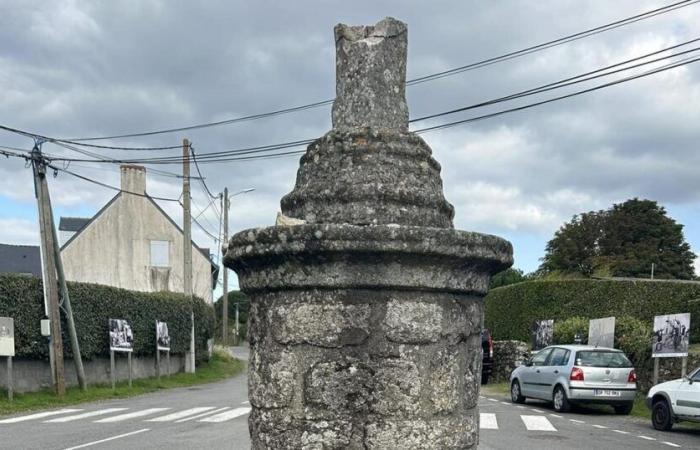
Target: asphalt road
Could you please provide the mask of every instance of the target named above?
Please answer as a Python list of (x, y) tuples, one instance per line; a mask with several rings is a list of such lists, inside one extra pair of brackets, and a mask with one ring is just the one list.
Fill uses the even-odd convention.
[(649, 421), (629, 416), (617, 416), (611, 411), (602, 412), (598, 409), (578, 408), (573, 413), (556, 414), (548, 403), (528, 400), (525, 405), (513, 405), (507, 395), (490, 395), (483, 393), (480, 399), (481, 428), (479, 449), (486, 450), (537, 449), (640, 449), (670, 449), (677, 448), (700, 449), (700, 430), (683, 424), (678, 424), (669, 432), (661, 432), (654, 430)]
[[(163, 391), (134, 398), (77, 405), (60, 410), (26, 413), (13, 417), (0, 417), (0, 448), (18, 450), (23, 449), (62, 450), (84, 448), (105, 449), (157, 449), (178, 450), (205, 449), (209, 450), (228, 449), (249, 449), (247, 420), (248, 412), (246, 377), (242, 374), (227, 381), (200, 386)], [(50, 414), (39, 418), (35, 414)]]
[[(0, 418), (0, 449), (17, 449), (76, 450), (80, 448), (107, 449), (208, 449), (249, 449), (247, 419), (249, 410), (245, 373), (226, 381), (202, 386), (164, 391), (135, 398), (86, 404), (59, 410), (25, 413), (17, 416)], [(619, 449), (700, 448), (700, 430), (681, 425), (666, 433), (656, 431), (644, 420), (585, 409), (566, 414), (557, 414), (544, 402), (529, 402), (525, 405), (512, 405), (505, 395), (491, 395), (484, 393), (479, 401), (481, 429), (479, 449), (485, 450), (538, 449)]]

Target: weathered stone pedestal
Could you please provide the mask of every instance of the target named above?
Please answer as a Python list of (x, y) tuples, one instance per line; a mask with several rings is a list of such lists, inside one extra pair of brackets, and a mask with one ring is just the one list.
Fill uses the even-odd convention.
[(405, 24), (387, 18), (373, 27), (336, 26), (338, 92), (333, 114), (334, 129), (310, 145), (300, 164), (295, 189), (282, 200), (282, 213), (305, 223), (244, 231), (231, 238), (224, 263), (238, 273), (241, 289), (251, 296), (249, 331), (251, 350), (249, 370), (249, 398), (253, 408), (249, 420), (252, 446), (256, 449), (458, 449), (474, 447), (478, 440), (478, 414), (476, 409), (481, 368), (482, 297), (486, 293), (491, 275), (512, 264), (511, 244), (494, 236), (458, 231), (452, 228), (453, 207), (443, 197), (439, 166), (423, 139), (407, 131), (408, 117), (404, 96), (406, 41)]

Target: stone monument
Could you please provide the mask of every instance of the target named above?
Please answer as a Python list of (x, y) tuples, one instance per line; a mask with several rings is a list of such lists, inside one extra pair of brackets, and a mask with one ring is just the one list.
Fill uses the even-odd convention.
[(404, 23), (388, 17), (373, 26), (335, 26), (337, 91), (332, 113), (333, 129), (310, 145), (300, 162), (295, 188), (281, 202), (283, 216), (278, 226), (247, 230), (231, 237), (223, 264), (237, 272), (242, 290), (250, 296), (249, 337), (251, 352), (249, 364), (250, 434), (253, 449), (460, 449), (476, 447), (478, 440), (477, 404), (481, 367), (482, 300), (493, 274), (512, 265), (512, 246), (496, 236), (453, 230), (453, 208), (443, 196), (439, 164), (432, 158), (430, 148), (420, 137), (408, 131), (408, 111), (405, 99), (407, 31)]

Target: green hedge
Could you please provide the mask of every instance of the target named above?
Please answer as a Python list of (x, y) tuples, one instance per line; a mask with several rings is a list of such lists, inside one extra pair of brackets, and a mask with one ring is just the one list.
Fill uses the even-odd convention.
[(490, 329), (495, 339), (515, 339), (530, 342), (530, 331), (532, 322), (536, 320), (549, 319), (560, 321), (576, 316), (588, 319), (612, 316), (631, 316), (651, 325), (655, 315), (691, 312), (691, 343), (700, 342), (700, 283), (689, 282), (621, 280), (573, 279), (571, 280), (541, 280), (524, 282), (494, 289), (485, 298), (485, 326)]
[[(84, 283), (68, 283), (68, 287), (82, 355), (86, 359), (109, 355), (108, 318), (126, 319), (131, 323), (134, 334), (134, 354), (139, 355), (155, 355), (155, 319), (167, 322), (171, 339), (171, 353), (184, 354), (190, 346), (191, 312), (194, 308), (197, 359), (201, 361), (207, 354), (207, 340), (213, 336), (214, 316), (213, 308), (200, 299), (189, 300), (182, 294), (164, 292), (156, 293), (138, 292), (101, 285)], [(0, 316), (14, 317), (16, 357), (48, 359), (48, 347), (46, 339), (40, 334), (40, 321), (44, 316), (42, 281), (38, 278), (2, 274), (0, 278)], [(66, 355), (71, 355), (64, 318), (62, 329)]]

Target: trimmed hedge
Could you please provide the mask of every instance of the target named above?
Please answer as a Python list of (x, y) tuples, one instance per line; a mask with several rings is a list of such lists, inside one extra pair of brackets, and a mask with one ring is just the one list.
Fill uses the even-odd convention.
[(700, 342), (700, 283), (692, 282), (621, 280), (573, 279), (569, 280), (545, 280), (529, 281), (497, 288), (491, 291), (485, 299), (485, 326), (490, 329), (494, 338), (499, 340), (514, 339), (529, 342), (532, 321), (553, 318), (555, 322), (578, 316), (588, 319), (612, 316), (630, 316), (652, 326), (654, 315), (691, 312), (691, 343)]
[[(207, 340), (213, 336), (214, 326), (214, 310), (202, 300), (197, 298), (191, 301), (181, 294), (165, 292), (153, 293), (138, 292), (95, 284), (69, 282), (68, 287), (82, 355), (86, 359), (109, 355), (108, 318), (127, 319), (132, 326), (134, 334), (134, 355), (150, 356), (155, 354), (155, 319), (167, 322), (171, 341), (171, 354), (183, 354), (189, 349), (191, 326), (191, 312), (194, 308), (196, 333), (195, 337), (197, 361), (207, 358)], [(44, 316), (42, 280), (32, 277), (4, 274), (0, 278), (0, 316), (14, 317), (16, 357), (48, 360), (48, 341), (40, 334), (40, 321)], [(71, 355), (66, 325), (64, 318), (62, 325), (65, 356)]]

